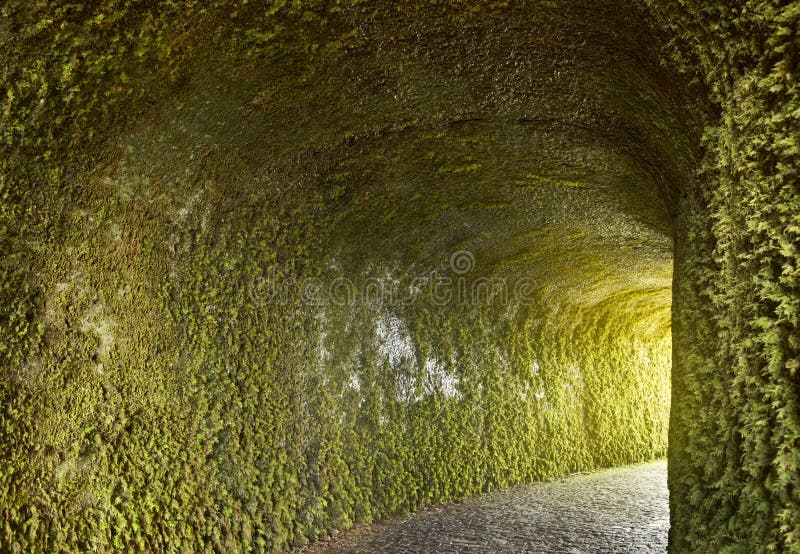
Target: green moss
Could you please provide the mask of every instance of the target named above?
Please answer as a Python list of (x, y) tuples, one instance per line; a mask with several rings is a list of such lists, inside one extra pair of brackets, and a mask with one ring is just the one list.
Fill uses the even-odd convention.
[[(592, 256), (598, 233), (575, 234), (581, 219), (532, 241), (528, 205), (548, 205), (544, 188), (521, 202), (515, 183), (527, 175), (541, 176), (543, 187), (560, 187), (560, 179), (639, 181), (642, 177), (634, 163), (615, 173), (597, 164), (614, 149), (556, 131), (507, 130), (514, 117), (489, 106), (490, 123), (470, 122), (469, 104), (485, 85), (477, 68), (465, 76), (441, 71), (435, 48), (423, 64), (396, 45), (383, 52), (354, 51), (353, 30), (315, 15), (244, 16), (250, 24), (226, 37), (210, 30), (225, 20), (221, 6), (187, 13), (180, 26), (169, 8), (157, 14), (133, 7), (106, 26), (113, 9), (79, 13), (79, 28), (95, 29), (86, 58), (103, 60), (97, 71), (29, 42), (18, 74), (37, 68), (29, 82), (90, 82), (65, 96), (62, 88), (21, 84), (7, 111), (28, 125), (40, 121), (21, 108), (44, 97), (49, 123), (7, 136), (9, 146), (24, 146), (26, 154), (7, 163), (3, 210), (3, 245), (17, 261), (4, 279), (5, 326), (19, 338), (4, 341), (3, 422), (3, 544), (12, 549), (193, 549), (277, 551), (382, 516), (550, 475), (663, 455), (666, 404), (632, 402), (631, 390), (663, 400), (668, 357), (658, 341), (641, 343), (659, 361), (644, 374), (624, 338), (635, 332), (635, 322), (669, 305), (656, 295), (651, 306), (601, 325), (599, 317), (621, 303), (582, 304), (576, 289), (582, 278), (559, 284), (555, 265), (539, 285), (558, 284), (558, 297), (577, 300), (562, 311), (541, 304), (518, 311), (513, 303), (440, 307), (425, 301), (403, 308), (309, 303), (296, 288), (270, 299), (267, 278), (336, 281), (339, 269), (357, 284), (392, 273), (403, 286), (440, 265), (457, 245), (480, 253), (517, 251), (518, 258), (479, 258), (481, 271), (517, 283), (526, 267), (513, 262), (568, 253), (548, 240), (586, 240), (567, 258), (585, 265), (584, 280), (613, 258)], [(572, 218), (583, 200), (567, 195), (539, 218)], [(67, 51), (90, 43), (58, 43), (61, 23), (46, 23), (38, 33)], [(119, 150), (110, 138), (129, 110), (140, 126), (125, 132)], [(517, 223), (476, 243), (476, 233), (504, 219)], [(151, 110), (143, 97), (174, 89), (174, 98)], [(386, 333), (400, 333), (404, 356), (386, 352)], [(620, 281), (594, 293), (596, 301), (632, 283), (620, 272)], [(93, 133), (98, 143), (73, 152), (81, 131)], [(220, 63), (224, 68), (183, 82), (179, 76)], [(54, 168), (43, 182), (31, 168), (45, 159)], [(386, 32), (378, 24), (359, 40), (374, 44)], [(623, 434), (611, 433), (625, 416), (640, 422)], [(284, 29), (300, 26), (313, 35), (279, 38)], [(587, 379), (606, 391), (600, 400), (587, 395)], [(190, 41), (176, 29), (204, 21)], [(477, 21), (480, 15), (445, 11), (444, 17)], [(622, 412), (599, 410), (606, 400), (626, 406)], [(80, 109), (82, 89), (100, 95)], [(119, 32), (139, 36), (123, 49)], [(328, 35), (338, 37), (331, 48), (319, 48)], [(158, 60), (164, 62), (155, 75), (144, 70)], [(357, 83), (346, 76), (361, 73), (371, 77)], [(388, 72), (385, 89), (372, 85)], [(543, 109), (523, 102), (513, 110)], [(407, 37), (421, 29), (409, 22)], [(639, 404), (656, 411), (639, 415)]]
[[(0, 407), (0, 545), (21, 551), (138, 549), (149, 550), (282, 551), (359, 523), (525, 481), (663, 456), (667, 446), (673, 236), (676, 240), (674, 388), (670, 451), (675, 550), (794, 549), (796, 545), (797, 315), (797, 146), (793, 140), (792, 8), (751, 7), (739, 17), (694, 6), (683, 16), (670, 3), (649, 8), (657, 26), (664, 23), (676, 66), (696, 69), (706, 88), (689, 89), (659, 62), (660, 35), (629, 15), (632, 6), (607, 1), (589, 17), (581, 4), (307, 2), (160, 4), (106, 1), (83, 6), (11, 2), (0, 31), (6, 65), (0, 177)], [(443, 303), (423, 293), (412, 303), (341, 302), (341, 296), (318, 293), (345, 278), (359, 290), (378, 284), (421, 289), (437, 275), (468, 286), (485, 283), (479, 294)], [(449, 256), (463, 249), (475, 257), (469, 272), (453, 273)], [(700, 178), (692, 177), (704, 124), (706, 161)], [(492, 284), (505, 283), (513, 294), (504, 301)], [(540, 29), (541, 40), (531, 44), (530, 28)], [(699, 34), (714, 20), (715, 37)]]
[(798, 392), (795, 368), (798, 357), (797, 326), (796, 234), (798, 195), (790, 183), (798, 168), (798, 153), (793, 136), (797, 126), (796, 33), (800, 11), (795, 3), (746, 2), (734, 10), (724, 6), (653, 4), (656, 18), (675, 35), (670, 52), (674, 61), (707, 87), (720, 117), (710, 118), (704, 135), (705, 159), (695, 186), (684, 198), (676, 260), (675, 381), (670, 460), (674, 549), (679, 552), (704, 550), (735, 552), (796, 551), (800, 544), (797, 468)]

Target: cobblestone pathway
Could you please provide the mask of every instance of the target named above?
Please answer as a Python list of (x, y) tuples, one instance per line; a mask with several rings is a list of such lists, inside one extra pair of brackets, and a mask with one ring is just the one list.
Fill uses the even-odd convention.
[(462, 502), (438, 506), (402, 519), (396, 519), (356, 529), (305, 549), (304, 553), (476, 553), (492, 552), (515, 553), (634, 553), (665, 552), (669, 525), (665, 461), (575, 476), (556, 481), (524, 486), (489, 494)]

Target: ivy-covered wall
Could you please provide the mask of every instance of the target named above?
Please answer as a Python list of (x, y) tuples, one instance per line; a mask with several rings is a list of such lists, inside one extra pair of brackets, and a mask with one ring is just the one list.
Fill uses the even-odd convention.
[[(779, 254), (795, 257), (793, 173), (791, 64), (766, 82), (772, 61), (730, 47), (758, 36), (727, 12), (704, 14), (726, 28), (697, 48), (709, 20), (674, 12), (667, 2), (646, 9), (623, 2), (160, 2), (103, 0), (89, 3), (7, 2), (0, 23), (3, 70), (0, 220), (0, 546), (11, 551), (162, 550), (281, 551), (358, 523), (519, 482), (665, 456), (670, 408), (671, 330), (676, 333), (669, 451), (676, 551), (796, 545), (796, 408), (796, 289)], [(792, 6), (752, 20), (767, 37)], [(739, 60), (741, 76), (726, 82), (717, 60)], [(795, 35), (775, 30), (776, 40), (789, 44)], [(759, 232), (760, 255), (746, 257)]]

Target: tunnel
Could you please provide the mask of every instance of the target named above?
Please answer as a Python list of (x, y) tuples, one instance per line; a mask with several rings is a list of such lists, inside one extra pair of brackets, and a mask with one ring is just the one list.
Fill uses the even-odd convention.
[(314, 543), (338, 531), (438, 504), (571, 474), (667, 458), (670, 501), (669, 552), (800, 552), (800, 193), (799, 2), (772, 0), (709, 3), (693, 0), (194, 1), (100, 0), (85, 2), (10, 0), (1, 7), (2, 95), (0, 190), (0, 543), (2, 551), (280, 552)]

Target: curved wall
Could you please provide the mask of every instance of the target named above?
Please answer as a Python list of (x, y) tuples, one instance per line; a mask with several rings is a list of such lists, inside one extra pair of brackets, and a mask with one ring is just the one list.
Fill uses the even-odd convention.
[[(752, 511), (739, 511), (732, 531), (722, 520), (738, 510), (710, 478), (723, 472), (726, 488), (751, 491), (747, 476), (762, 460), (735, 467), (715, 464), (727, 438), (767, 407), (764, 400), (749, 396), (754, 412), (739, 411), (716, 369), (743, 345), (748, 331), (718, 323), (736, 311), (734, 261), (727, 261), (730, 199), (713, 166), (701, 184), (695, 174), (702, 125), (710, 127), (726, 97), (716, 86), (712, 54), (688, 47), (710, 14), (677, 19), (668, 3), (645, 11), (625, 2), (374, 3), (194, 4), (8, 5), (0, 35), (8, 64), (3, 126), (0, 239), (3, 248), (0, 449), (5, 466), (0, 476), (0, 543), (10, 548), (281, 550), (381, 516), (533, 479), (665, 456), (670, 405), (672, 271), (676, 259), (676, 350), (670, 452), (674, 548), (793, 542), (792, 438), (735, 440), (745, 454), (750, 440), (771, 442), (782, 468), (761, 492), (771, 524), (751, 529)], [(667, 36), (679, 68), (709, 77), (693, 88), (659, 60)], [(773, 428), (792, 428), (791, 386), (782, 390)], [(792, 332), (780, 326), (780, 361), (792, 379)], [(723, 159), (727, 134), (706, 139), (708, 160)], [(716, 325), (730, 330), (732, 349), (714, 352)], [(761, 383), (736, 390), (767, 392), (771, 377)], [(774, 313), (797, 314), (789, 297)], [(729, 268), (716, 283), (711, 263)], [(725, 103), (729, 125), (743, 125)]]

